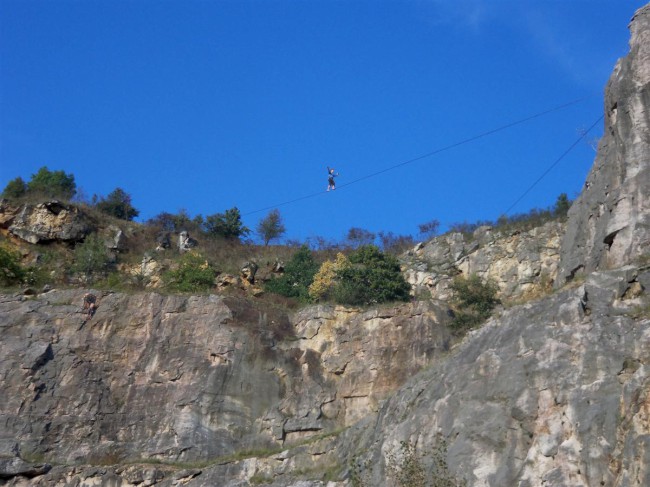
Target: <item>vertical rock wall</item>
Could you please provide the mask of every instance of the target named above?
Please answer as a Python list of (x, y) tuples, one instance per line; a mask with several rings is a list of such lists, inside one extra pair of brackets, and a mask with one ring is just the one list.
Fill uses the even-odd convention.
[(558, 287), (572, 279), (576, 274), (589, 272), (600, 269), (609, 269), (634, 262), (647, 253), (650, 244), (650, 6), (645, 6), (637, 11), (630, 25), (631, 37), (629, 54), (618, 62), (606, 88), (605, 97), (605, 130), (594, 165), (589, 174), (583, 191), (570, 210), (568, 229), (562, 245)]

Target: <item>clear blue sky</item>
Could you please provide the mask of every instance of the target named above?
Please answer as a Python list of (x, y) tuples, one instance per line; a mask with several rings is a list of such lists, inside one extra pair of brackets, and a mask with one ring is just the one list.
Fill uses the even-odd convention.
[[(42, 166), (71, 173), (86, 195), (106, 195), (118, 186), (130, 193), (143, 221), (163, 211), (210, 215), (237, 206), (251, 229), (276, 204), (284, 219), (288, 238), (302, 240), (315, 235), (341, 240), (351, 227), (402, 234), (417, 234), (417, 225), (436, 218), (445, 226), (454, 222), (496, 219), (603, 113), (603, 90), (617, 59), (628, 53), (628, 22), (644, 1), (610, 0), (215, 1), (54, 1), (0, 0), (0, 187), (19, 175), (26, 181)], [(580, 143), (510, 213), (552, 205), (562, 191), (575, 198), (596, 155), (588, 143)], [(585, 101), (549, 115), (441, 153), (345, 186), (349, 183), (417, 157), (547, 109), (584, 97)], [(338, 191), (325, 193), (327, 164), (340, 172)], [(602, 134), (602, 122), (593, 135)]]

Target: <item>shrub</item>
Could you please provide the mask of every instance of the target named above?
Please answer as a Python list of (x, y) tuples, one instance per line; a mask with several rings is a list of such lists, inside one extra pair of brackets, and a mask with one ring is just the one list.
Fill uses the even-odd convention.
[(71, 199), (76, 194), (76, 183), (72, 174), (67, 174), (63, 171), (50, 171), (46, 166), (42, 166), (36, 174), (32, 175), (31, 179), (27, 185), (28, 192), (34, 194), (41, 194), (48, 197), (55, 198), (59, 198), (67, 200)]
[(451, 288), (455, 294), (454, 299), (459, 310), (455, 314), (451, 327), (460, 332), (470, 329), (480, 324), (489, 318), (493, 309), (500, 301), (496, 296), (498, 291), (498, 287), (492, 280), (484, 281), (476, 275), (472, 274), (467, 278), (460, 276), (456, 277), (452, 283)]
[(338, 253), (335, 261), (326, 261), (321, 265), (319, 270), (314, 277), (312, 283), (309, 287), (309, 295), (312, 300), (317, 301), (328, 297), (336, 282), (337, 273), (345, 267), (350, 265), (349, 261), (345, 255), (341, 253)]
[(27, 185), (23, 179), (18, 177), (9, 182), (3, 191), (2, 196), (9, 199), (17, 199), (22, 197), (26, 194), (27, 190)]
[(97, 277), (105, 275), (111, 260), (109, 253), (103, 240), (98, 234), (91, 234), (81, 243), (76, 246), (74, 250), (74, 261), (71, 267), (73, 272), (85, 275), (87, 280), (90, 282), (94, 281)]
[(440, 223), (436, 218), (425, 223), (418, 225), (419, 234), (425, 239), (430, 239), (437, 235)]
[(376, 234), (366, 229), (355, 227), (349, 229), (346, 238), (347, 245), (352, 248), (357, 248), (361, 246), (367, 245), (371, 245), (375, 240)]
[(409, 301), (410, 286), (405, 280), (401, 273), (399, 263), (395, 257), (381, 252), (375, 245), (367, 245), (359, 248), (348, 257), (351, 265), (342, 267), (337, 273), (338, 282), (333, 291), (334, 299), (341, 304), (364, 305), (395, 301)]
[(180, 256), (178, 268), (169, 271), (163, 274), (163, 280), (168, 288), (171, 290), (183, 292), (203, 292), (213, 287), (217, 272), (200, 253), (190, 252)]
[(11, 250), (3, 246), (0, 246), (0, 284), (3, 286), (7, 286), (21, 284), (25, 278), (25, 271), (20, 262), (20, 257), (19, 253)]
[(283, 275), (277, 278), (270, 280), (266, 285), (266, 289), (271, 292), (287, 297), (297, 298), (301, 301), (306, 302), (310, 302), (309, 288), (319, 267), (308, 247), (304, 245), (292, 256), (290, 261), (285, 265), (285, 270)]
[(379, 232), (379, 236), (383, 251), (394, 255), (398, 255), (415, 246), (415, 242), (412, 236), (408, 235), (396, 235), (391, 232), (383, 233), (385, 232)]
[(100, 199), (95, 205), (98, 210), (104, 213), (123, 220), (131, 221), (139, 215), (139, 211), (132, 206), (131, 201), (131, 196), (122, 189), (121, 188), (117, 188), (105, 198)]

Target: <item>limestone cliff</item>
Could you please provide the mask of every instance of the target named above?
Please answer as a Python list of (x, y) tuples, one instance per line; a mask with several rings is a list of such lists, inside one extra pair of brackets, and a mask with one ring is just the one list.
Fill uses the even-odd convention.
[(563, 242), (558, 285), (562, 284), (579, 273), (588, 273), (595, 270), (613, 268), (632, 262), (646, 253), (650, 243), (650, 128), (650, 10), (647, 6), (637, 11), (630, 25), (631, 35), (629, 55), (618, 62), (605, 90), (605, 128), (604, 135), (599, 145), (597, 157), (580, 196), (570, 209), (567, 233)]
[(195, 297), (165, 296), (151, 293), (131, 295), (109, 293), (100, 298), (97, 314), (86, 323), (79, 310), (83, 291), (50, 291), (28, 300), (22, 295), (2, 296), (0, 303), (0, 334), (3, 352), (0, 358), (0, 377), (4, 398), (0, 405), (0, 443), (6, 456), (19, 451), (21, 458), (43, 458), (55, 463), (107, 463), (140, 460), (169, 462), (211, 460), (251, 449), (274, 449), (347, 426), (378, 409), (380, 402), (421, 368), (448, 349), (450, 334), (444, 323), (450, 319), (444, 306), (429, 302), (365, 311), (321, 306), (305, 309), (291, 319), (284, 311), (256, 308), (247, 300), (215, 296)]
[(570, 211), (568, 229), (555, 224), (520, 235), (493, 235), (485, 228), (472, 241), (449, 235), (417, 248), (409, 257), (415, 265), (410, 278), (444, 297), (445, 281), (459, 271), (497, 278), (502, 290), (519, 296), (557, 274), (557, 292), (501, 311), (486, 324), (455, 344), (447, 328), (450, 317), (445, 303), (432, 299), (397, 306), (366, 310), (326, 306), (309, 307), (293, 313), (234, 297), (105, 293), (94, 318), (85, 324), (78, 310), (84, 290), (55, 290), (35, 296), (0, 295), (0, 481), (13, 486), (173, 486), (373, 487), (410, 485), (633, 487), (650, 485), (650, 266), (647, 260), (650, 216), (649, 138), (650, 6), (643, 7), (633, 18), (630, 54), (618, 63), (606, 92), (606, 133), (583, 192)]

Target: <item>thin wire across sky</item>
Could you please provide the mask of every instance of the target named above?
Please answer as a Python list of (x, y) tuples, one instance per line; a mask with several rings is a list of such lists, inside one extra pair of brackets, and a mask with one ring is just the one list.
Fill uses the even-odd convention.
[[(586, 98), (580, 98), (534, 114), (450, 144), (413, 158), (403, 161), (337, 186), (337, 190), (343, 189), (366, 180), (397, 169), (413, 163), (465, 145), (487, 137), (552, 113), (562, 110), (586, 100)], [(507, 214), (568, 154), (573, 150), (604, 117), (600, 116), (586, 131), (582, 132), (580, 137), (565, 150), (560, 157), (553, 162), (531, 186), (524, 191), (503, 214)], [(248, 212), (241, 215), (246, 216), (292, 204), (327, 193), (327, 191), (323, 190)]]

